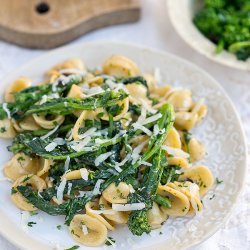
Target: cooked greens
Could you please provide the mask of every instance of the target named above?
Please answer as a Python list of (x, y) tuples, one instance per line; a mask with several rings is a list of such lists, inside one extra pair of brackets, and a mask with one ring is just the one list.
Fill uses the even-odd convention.
[(250, 56), (250, 4), (249, 0), (204, 0), (204, 5), (202, 9), (196, 14), (193, 20), (198, 29), (208, 38), (217, 45), (216, 53), (220, 53), (224, 49), (236, 55), (238, 59), (243, 61), (247, 60)]

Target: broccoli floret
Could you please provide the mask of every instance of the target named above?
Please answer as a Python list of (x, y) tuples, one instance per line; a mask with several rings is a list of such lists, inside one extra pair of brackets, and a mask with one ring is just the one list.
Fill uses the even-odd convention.
[(128, 224), (129, 230), (135, 235), (140, 236), (144, 233), (149, 233), (151, 229), (150, 228), (150, 224), (149, 226), (147, 215), (147, 211), (143, 210), (139, 210), (141, 211), (132, 211), (129, 217)]
[(233, 1), (225, 0), (204, 0), (204, 6), (195, 16), (193, 20), (194, 23), (201, 32), (208, 38), (217, 45), (216, 49), (216, 53), (220, 53), (224, 48), (230, 52), (235, 54), (239, 60), (247, 60), (249, 57), (249, 46), (244, 45), (243, 49), (237, 45), (238, 50), (232, 52), (230, 48), (233, 44), (243, 42), (250, 42), (250, 2), (247, 0), (237, 0)]

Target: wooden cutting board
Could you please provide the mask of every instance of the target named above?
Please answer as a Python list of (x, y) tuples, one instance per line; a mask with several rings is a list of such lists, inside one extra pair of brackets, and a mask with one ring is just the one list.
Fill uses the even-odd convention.
[(43, 0), (1, 0), (0, 9), (0, 39), (26, 47), (46, 49), (55, 47), (66, 43), (90, 31), (107, 26), (137, 21), (140, 15), (140, 0)]

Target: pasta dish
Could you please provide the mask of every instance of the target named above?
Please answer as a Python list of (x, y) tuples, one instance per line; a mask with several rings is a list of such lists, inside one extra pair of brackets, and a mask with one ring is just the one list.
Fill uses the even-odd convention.
[(115, 230), (118, 224), (126, 224), (133, 235), (140, 236), (162, 226), (168, 218), (194, 215), (203, 209), (202, 198), (213, 184), (214, 179), (208, 167), (195, 163), (204, 157), (206, 152), (203, 144), (189, 132), (206, 116), (207, 108), (203, 99), (194, 102), (191, 90), (162, 85), (156, 71), (155, 75), (141, 72), (135, 62), (123, 56), (113, 55), (104, 62), (101, 68), (89, 70), (81, 60), (76, 58), (67, 60), (49, 70), (46, 74), (46, 81), (33, 86), (31, 79), (21, 77), (8, 86), (4, 96), (5, 102), (0, 105), (0, 138), (14, 138), (8, 149), (13, 155), (3, 168), (4, 175), (13, 182), (11, 192), (11, 199), (15, 205), (23, 211), (30, 213), (36, 210), (41, 210), (53, 216), (63, 215), (69, 228), (69, 232), (75, 241), (87, 246), (99, 246), (109, 241), (108, 232)]

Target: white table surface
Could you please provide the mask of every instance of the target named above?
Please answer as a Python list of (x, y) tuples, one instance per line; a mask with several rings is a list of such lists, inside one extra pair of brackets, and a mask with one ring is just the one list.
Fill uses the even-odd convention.
[[(170, 23), (166, 9), (165, 0), (142, 0), (143, 4), (141, 20), (135, 23), (104, 28), (90, 33), (76, 40), (71, 44), (97, 40), (107, 40), (131, 42), (148, 46), (170, 52), (184, 58), (198, 65), (212, 75), (221, 84), (233, 101), (242, 119), (246, 133), (248, 144), (250, 143), (250, 72), (245, 72), (228, 68), (210, 61), (199, 54), (188, 46), (177, 34)], [(192, 249), (199, 250), (239, 250), (250, 249), (250, 176), (248, 167), (248, 176), (247, 185), (230, 219), (223, 228), (206, 241)], [(0, 42), (0, 79), (10, 72), (26, 62), (46, 52), (44, 51), (21, 48), (4, 42)], [(0, 236), (0, 250), (16, 250), (17, 248)]]

